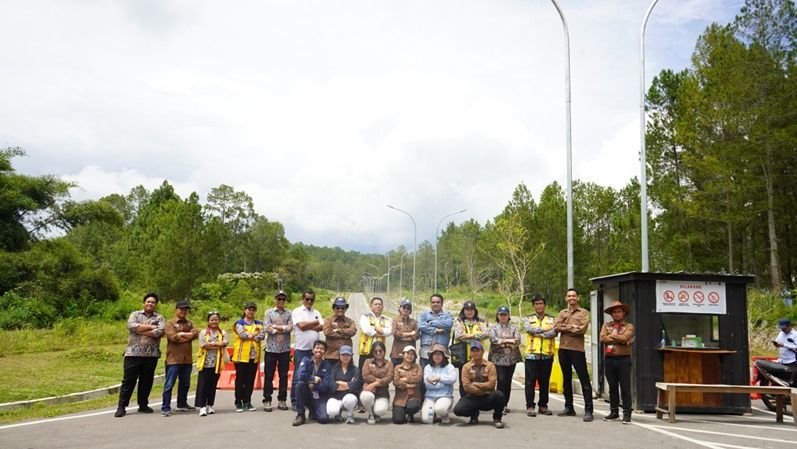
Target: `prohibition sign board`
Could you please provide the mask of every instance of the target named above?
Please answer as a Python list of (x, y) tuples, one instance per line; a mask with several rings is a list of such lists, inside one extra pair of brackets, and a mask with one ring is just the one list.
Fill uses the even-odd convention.
[(708, 299), (710, 303), (715, 304), (719, 303), (720, 299), (720, 295), (718, 293), (714, 292), (710, 292), (708, 296)]
[(698, 291), (694, 292), (693, 297), (694, 302), (698, 304), (702, 304), (705, 300), (705, 296), (702, 291)]

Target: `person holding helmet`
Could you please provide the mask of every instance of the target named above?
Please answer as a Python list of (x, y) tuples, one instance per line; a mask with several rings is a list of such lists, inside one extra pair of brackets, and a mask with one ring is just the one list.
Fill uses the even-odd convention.
[[(505, 397), (505, 401), (508, 405), (511, 393), (512, 380), (516, 365), (522, 358), (519, 348), (520, 336), (518, 328), (510, 322), (510, 309), (503, 305), (498, 308), (496, 315), (496, 322), (490, 326), (488, 332), (491, 343), (488, 359), (496, 365), (497, 375), (497, 389), (503, 393)], [(506, 414), (510, 412), (509, 408), (505, 407), (503, 413)]]
[(610, 402), (610, 414), (603, 418), (604, 421), (618, 420), (619, 416), (620, 399), (622, 398), (622, 405), (623, 411), (622, 424), (630, 424), (632, 408), (631, 389), (632, 346), (634, 339), (634, 326), (626, 320), (630, 310), (629, 306), (618, 301), (614, 301), (604, 309), (604, 313), (611, 315), (612, 321), (604, 323), (601, 328), (599, 338), (604, 347), (604, 371), (609, 388)]
[(417, 351), (413, 345), (406, 345), (402, 352), (402, 362), (394, 367), (393, 383), (395, 388), (395, 395), (393, 403), (393, 424), (403, 424), (407, 422), (414, 422), (414, 414), (420, 410), (421, 406), (421, 393), (420, 384), (422, 380), (422, 372), (420, 366), (417, 362)]
[(393, 327), (393, 343), (390, 356), (391, 360), (395, 366), (403, 362), (403, 349), (407, 346), (411, 346), (415, 348), (416, 342), (420, 336), (417, 321), (411, 317), (412, 311), (412, 302), (408, 299), (404, 299), (400, 302), (399, 309), (399, 317), (394, 320)]
[(343, 346), (352, 346), (352, 337), (357, 333), (357, 327), (355, 321), (344, 315), (350, 306), (343, 297), (336, 297), (333, 303), (333, 314), (324, 320), (323, 331), (327, 344), (327, 351), (324, 358), (334, 363), (340, 363), (339, 349)]
[(422, 405), (421, 417), (424, 424), (432, 424), (436, 417), (443, 424), (450, 424), (449, 413), (453, 404), (453, 386), (458, 378), (458, 373), (455, 367), (449, 363), (447, 348), (441, 344), (434, 344), (429, 351), (430, 363), (424, 368), (423, 377), (425, 388), (424, 401)]

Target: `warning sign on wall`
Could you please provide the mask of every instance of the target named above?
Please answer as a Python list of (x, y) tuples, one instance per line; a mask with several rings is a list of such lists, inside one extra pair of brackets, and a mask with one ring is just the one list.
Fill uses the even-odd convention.
[(661, 313), (685, 313), (726, 315), (726, 292), (725, 283), (721, 282), (670, 281), (658, 280), (656, 286), (657, 301), (656, 312)]

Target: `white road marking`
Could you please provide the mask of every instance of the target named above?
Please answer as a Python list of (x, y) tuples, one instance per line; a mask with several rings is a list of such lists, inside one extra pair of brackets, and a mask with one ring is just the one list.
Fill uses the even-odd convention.
[[(727, 433), (723, 432), (719, 432), (697, 429), (688, 428), (684, 427), (677, 428), (682, 431), (705, 434), (739, 438), (746, 439), (750, 439), (760, 441), (764, 441), (797, 445), (797, 441), (793, 440), (787, 440), (740, 434)], [(655, 427), (659, 428), (663, 426), (650, 425), (650, 427)]]

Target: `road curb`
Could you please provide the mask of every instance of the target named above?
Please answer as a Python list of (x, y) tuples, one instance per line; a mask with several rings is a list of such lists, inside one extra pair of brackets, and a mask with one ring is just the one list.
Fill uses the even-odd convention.
[[(31, 407), (38, 404), (51, 405), (58, 405), (85, 401), (118, 394), (121, 384), (111, 386), (98, 389), (59, 396), (55, 396), (30, 400), (12, 402), (0, 404), (0, 412), (6, 412)], [(155, 383), (163, 383), (166, 374), (161, 374), (154, 377)]]

